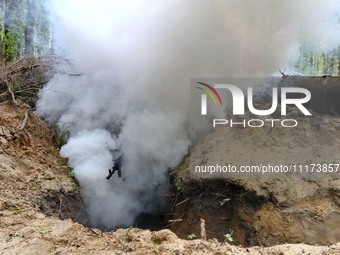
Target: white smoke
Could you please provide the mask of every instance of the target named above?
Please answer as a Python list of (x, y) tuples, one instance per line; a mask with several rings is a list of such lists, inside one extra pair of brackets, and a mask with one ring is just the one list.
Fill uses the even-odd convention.
[[(79, 77), (56, 75), (40, 94), (36, 112), (51, 125), (58, 124), (63, 131), (69, 130), (72, 136), (60, 152), (63, 157), (68, 157), (76, 177), (84, 188), (83, 196), (92, 225), (100, 225), (111, 229), (114, 224), (127, 226), (133, 224), (136, 217), (140, 212), (159, 213), (166, 203), (164, 196), (168, 189), (166, 176), (168, 169), (176, 166), (187, 152), (190, 144), (189, 135), (189, 90), (190, 78), (245, 77), (257, 77), (270, 74), (288, 65), (289, 61), (296, 56), (300, 40), (318, 42), (323, 39), (327, 40), (329, 49), (336, 47), (340, 38), (339, 19), (337, 15), (338, 3), (333, 0), (287, 0), (283, 1), (269, 0), (181, 0), (167, 1), (145, 0), (74, 0), (70, 1), (62, 0), (51, 9), (58, 22), (56, 26), (59, 33), (56, 42), (64, 54), (75, 61), (75, 68), (68, 72), (80, 72), (86, 74)], [(112, 153), (117, 148), (117, 155), (123, 154), (122, 179), (115, 176), (108, 182), (105, 178), (112, 163)], [(118, 139), (112, 138), (106, 130), (117, 118), (123, 123), (122, 132)]]

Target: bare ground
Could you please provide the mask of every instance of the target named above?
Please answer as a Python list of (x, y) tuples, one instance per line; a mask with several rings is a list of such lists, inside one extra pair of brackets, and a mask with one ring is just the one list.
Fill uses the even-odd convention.
[[(200, 239), (192, 240), (181, 239), (168, 229), (154, 232), (134, 228), (128, 229), (118, 229), (115, 233), (110, 232), (104, 233), (98, 230), (93, 230), (82, 226), (87, 222), (86, 210), (82, 206), (78, 191), (81, 191), (72, 176), (67, 175), (70, 171), (65, 159), (60, 158), (58, 147), (55, 141), (55, 132), (49, 127), (33, 112), (29, 112), (28, 123), (23, 131), (19, 131), (29, 106), (17, 106), (10, 102), (0, 103), (0, 230), (0, 254), (148, 254), (296, 254), (340, 254), (340, 243), (329, 246), (313, 246), (302, 244), (291, 244), (268, 247), (253, 247), (245, 248), (220, 242), (208, 233), (208, 242)], [(275, 222), (281, 213), (273, 204), (271, 209), (261, 205), (256, 212), (258, 216), (264, 215), (256, 224), (266, 229), (269, 224), (272, 229), (276, 228)], [(327, 210), (327, 199), (319, 200), (312, 196), (304, 200), (306, 206), (316, 205), (315, 210)], [(197, 226), (188, 224), (186, 229), (187, 233), (195, 233)], [(321, 184), (311, 183), (312, 190), (323, 188)], [(243, 184), (245, 190), (253, 190), (248, 184)], [(279, 191), (286, 183), (272, 190)], [(192, 190), (192, 197), (201, 192)], [(322, 201), (326, 204), (317, 205), (315, 201)], [(241, 183), (237, 183), (232, 187), (242, 187)], [(207, 189), (210, 183), (205, 186), (199, 186)], [(245, 215), (239, 217), (245, 220)], [(210, 223), (206, 218), (208, 228)], [(263, 195), (260, 193), (253, 198)]]
[[(201, 173), (197, 175), (194, 168), (190, 169), (190, 159), (191, 166), (211, 166), (217, 163), (221, 166), (229, 164), (236, 166), (246, 165), (250, 166), (270, 163), (274, 165), (300, 164), (304, 166), (311, 163), (319, 164), (340, 163), (339, 117), (330, 115), (313, 113), (312, 117), (306, 118), (292, 108), (286, 118), (296, 119), (300, 125), (296, 128), (287, 130), (278, 124), (273, 128), (268, 125), (257, 129), (248, 127), (230, 128), (225, 125), (215, 128), (213, 132), (206, 135), (194, 146), (191, 152), (175, 170), (171, 181), (173, 189), (171, 197), (172, 202), (168, 214), (169, 219), (181, 219), (169, 227), (180, 237), (185, 238), (192, 233), (198, 235), (200, 231), (199, 221), (201, 217), (206, 221), (208, 238), (216, 237), (220, 242), (224, 239), (224, 235), (233, 232), (233, 244), (250, 247), (258, 245), (269, 247), (275, 245), (289, 243), (306, 243), (312, 245), (331, 245), (340, 241), (340, 181), (338, 177), (339, 171), (331, 174), (320, 173), (306, 174), (292, 178), (291, 173), (275, 174), (276, 178), (260, 178), (259, 173), (245, 174), (236, 173), (237, 178), (227, 178), (225, 173), (218, 173), (219, 178), (211, 179), (215, 175)], [(279, 116), (263, 116), (263, 119), (279, 119)], [(255, 118), (248, 112), (245, 117), (249, 119)], [(176, 183), (181, 185), (181, 189), (176, 188)], [(202, 177), (195, 180), (191, 177)]]

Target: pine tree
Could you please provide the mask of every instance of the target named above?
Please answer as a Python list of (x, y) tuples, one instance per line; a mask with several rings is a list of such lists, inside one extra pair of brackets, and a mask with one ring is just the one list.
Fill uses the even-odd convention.
[(36, 8), (36, 0), (27, 0), (27, 12), (26, 17), (25, 36), (25, 56), (33, 56), (34, 54), (34, 28), (35, 24)]

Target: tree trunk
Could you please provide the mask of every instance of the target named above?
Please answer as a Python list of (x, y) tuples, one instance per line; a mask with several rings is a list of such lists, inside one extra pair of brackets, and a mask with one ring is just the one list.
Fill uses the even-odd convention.
[(24, 39), (22, 33), (23, 35), (24, 19), (24, 14), (23, 5), (21, 0), (17, 6), (17, 11), (18, 29), (17, 27), (18, 33), (18, 37), (17, 54), (17, 58), (19, 58), (22, 56), (23, 44)]
[(334, 72), (335, 58), (335, 53), (332, 55), (330, 55), (329, 71), (328, 72), (329, 75), (334, 76)]
[(38, 45), (36, 41), (36, 54), (40, 56), (44, 55), (50, 48), (50, 40), (51, 32), (49, 18), (49, 14), (46, 7), (46, 1), (40, 1), (39, 5), (37, 7), (37, 11), (39, 10), (37, 17), (37, 25), (36, 30), (37, 28), (37, 33)]
[(340, 76), (340, 63), (339, 58), (340, 60), (340, 53), (339, 55), (340, 51), (340, 46), (338, 49), (339, 54), (338, 52), (338, 59), (337, 64), (338, 62), (337, 69), (337, 76)]
[(36, 4), (35, 0), (28, 0), (27, 3), (27, 13), (26, 18), (25, 37), (25, 55), (28, 56), (33, 56), (34, 54), (34, 34), (35, 18)]
[(337, 73), (338, 58), (337, 58), (335, 54), (334, 59), (333, 74), (335, 76), (339, 75)]
[[(0, 20), (1, 24), (4, 24), (5, 16), (5, 0), (1, 0), (0, 3)], [(3, 48), (3, 43), (2, 36), (0, 36), (0, 65), (2, 65), (5, 59), (5, 54)], [(0, 33), (3, 33), (4, 29), (3, 25), (1, 25), (0, 28)]]
[(15, 56), (14, 47), (13, 47), (16, 42), (15, 42), (17, 39), (16, 35), (13, 30), (13, 21), (14, 19), (13, 14), (15, 10), (16, 6), (18, 2), (17, 0), (8, 0), (10, 1), (6, 1), (5, 11), (4, 32), (5, 56), (5, 60), (6, 62), (10, 62), (14, 60)]
[(328, 59), (326, 54), (327, 53), (323, 54), (323, 57), (324, 61), (323, 66), (322, 75), (327, 75), (328, 73)]
[(317, 56), (316, 51), (314, 51), (314, 58), (313, 65), (314, 63), (313, 69), (314, 75), (319, 75), (319, 70), (318, 55)]

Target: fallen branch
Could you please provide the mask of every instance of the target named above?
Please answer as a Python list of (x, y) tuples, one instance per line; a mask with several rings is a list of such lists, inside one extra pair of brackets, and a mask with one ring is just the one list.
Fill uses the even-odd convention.
[(279, 69), (278, 69), (282, 76), (282, 78), (284, 78), (285, 79), (290, 77), (290, 76), (285, 74), (285, 72), (286, 68), (282, 71)]
[(200, 220), (198, 219), (196, 220), (192, 220), (188, 222), (189, 225), (192, 224), (196, 223)]
[(8, 95), (11, 94), (11, 96), (16, 105), (23, 103), (33, 105), (37, 99), (39, 90), (52, 78), (56, 71), (55, 66), (61, 63), (65, 63), (71, 66), (71, 62), (61, 56), (56, 55), (52, 50), (45, 55), (39, 58), (36, 58), (32, 56), (28, 57), (23, 57), (11, 63), (7, 63), (4, 67), (0, 67), (0, 82), (1, 80), (0, 89), (0, 103), (7, 99)]
[(227, 202), (231, 200), (230, 198), (226, 198), (228, 199), (223, 199), (222, 203), (221, 201), (220, 204), (221, 206), (225, 204)]
[(180, 222), (184, 220), (182, 219), (177, 219), (173, 220), (168, 220), (168, 222)]
[(176, 207), (188, 201), (190, 199), (188, 198), (176, 204), (175, 207)]
[(10, 75), (20, 72), (24, 70), (28, 70), (27, 69), (29, 70), (36, 67), (40, 66), (40, 64), (33, 64), (35, 65), (24, 66), (12, 71), (9, 72), (5, 75)]
[(92, 228), (91, 227), (91, 231), (97, 235), (99, 236), (101, 234), (99, 232)]
[(20, 91), (16, 91), (15, 93), (19, 93), (30, 90), (40, 90), (40, 88), (28, 88)]
[(27, 123), (28, 117), (28, 111), (30, 110), (28, 110), (25, 115), (24, 121), (23, 122), (21, 126), (18, 130), (19, 131), (23, 131), (25, 128)]
[(8, 91), (3, 92), (5, 93), (0, 94), (0, 97), (8, 93)]
[[(179, 221), (174, 220), (174, 221), (162, 228), (163, 229), (165, 229), (174, 224), (177, 222), (181, 222)], [(187, 215), (188, 211), (185, 212), (178, 218), (182, 219), (185, 215), (186, 213)]]
[(12, 97), (13, 100), (16, 105), (20, 105), (19, 104), (16, 100), (13, 92), (12, 91), (11, 87), (6, 80), (2, 77), (1, 78), (7, 86), (8, 87), (8, 91), (11, 93)]
[(21, 56), (18, 60), (12, 63), (13, 65), (17, 63), (22, 60), (22, 58)]
[(11, 93), (12, 97), (12, 98), (14, 102), (18, 107), (19, 104), (20, 103), (16, 101), (14, 94), (12, 91), (13, 90), (9, 87), (11, 86), (8, 86), (8, 91)]

